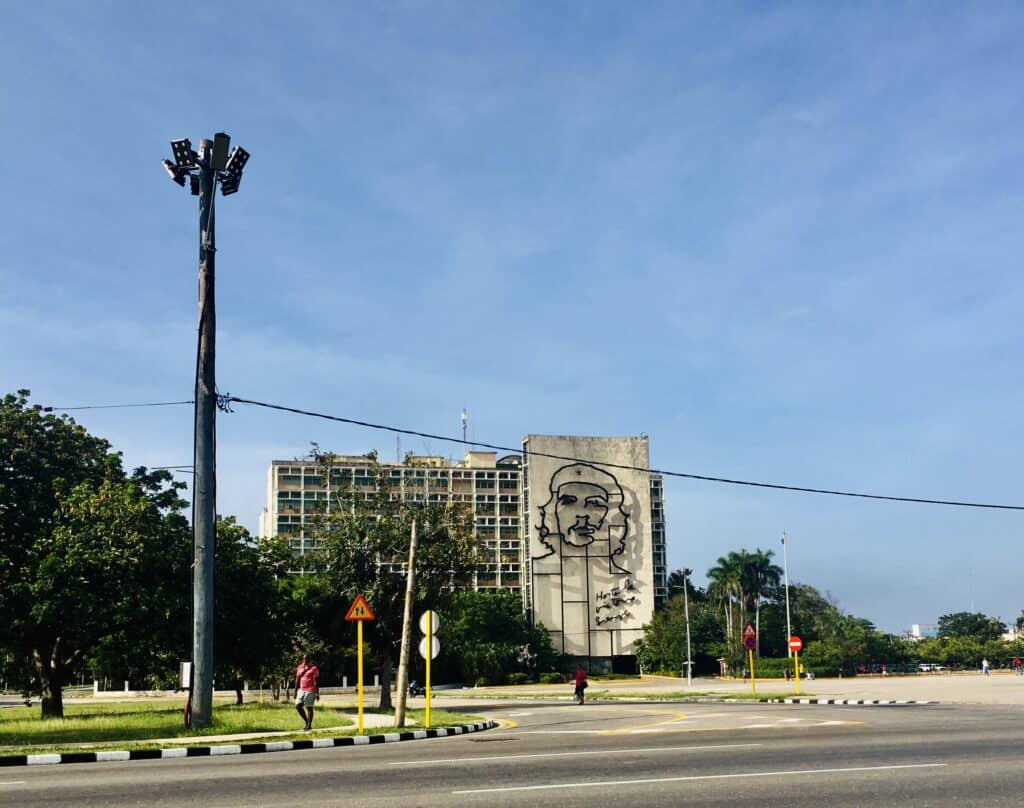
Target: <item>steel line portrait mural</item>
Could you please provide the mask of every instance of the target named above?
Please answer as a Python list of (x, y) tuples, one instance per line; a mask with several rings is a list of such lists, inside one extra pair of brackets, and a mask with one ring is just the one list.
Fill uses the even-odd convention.
[[(531, 597), (534, 616), (551, 630), (556, 647), (576, 656), (607, 657), (632, 654), (632, 642), (641, 636), (643, 624), (651, 618), (652, 608), (649, 478), (644, 474), (600, 465), (600, 461), (646, 467), (646, 439), (557, 438), (544, 436), (529, 436), (530, 449), (543, 440), (545, 453), (592, 458), (595, 462), (560, 462), (546, 458), (529, 457), (528, 467)], [(584, 441), (587, 446), (545, 445), (552, 442), (576, 444)]]

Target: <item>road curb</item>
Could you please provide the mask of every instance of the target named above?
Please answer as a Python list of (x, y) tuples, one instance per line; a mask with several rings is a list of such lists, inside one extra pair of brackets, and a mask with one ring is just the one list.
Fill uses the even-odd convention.
[(855, 705), (878, 706), (901, 705), (935, 705), (940, 703), (935, 701), (922, 700), (846, 699), (788, 698), (786, 699), (766, 699), (761, 703), (782, 704), (813, 705)]
[(113, 762), (195, 757), (206, 757), (353, 746), (371, 745), (452, 736), (487, 730), (498, 726), (497, 722), (489, 720), (468, 725), (370, 735), (259, 743), (188, 746), (142, 750), (110, 750), (106, 751), (0, 756), (0, 767), (101, 762)]

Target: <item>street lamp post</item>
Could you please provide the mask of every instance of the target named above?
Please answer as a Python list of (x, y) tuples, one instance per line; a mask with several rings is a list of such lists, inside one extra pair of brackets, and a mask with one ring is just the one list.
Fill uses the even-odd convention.
[(788, 657), (792, 658), (793, 654), (792, 649), (789, 648), (789, 639), (792, 635), (790, 611), (789, 583), (788, 576), (788, 563), (786, 539), (786, 533), (782, 532), (782, 541), (784, 556), (784, 575), (785, 587), (786, 609), (786, 617), (787, 633), (786, 640)]
[(191, 194), (199, 197), (199, 328), (195, 388), (193, 518), (194, 550), (193, 577), (193, 659), (190, 682), (190, 725), (200, 729), (212, 724), (215, 520), (216, 515), (215, 438), (216, 393), (215, 378), (215, 240), (214, 199), (218, 181), (225, 196), (237, 192), (248, 153), (238, 146), (229, 154), (230, 137), (218, 132), (212, 140), (202, 139), (197, 153), (187, 138), (171, 141), (174, 162), (163, 160), (164, 168), (174, 182), (183, 187), (188, 181)]
[(686, 664), (687, 682), (688, 689), (692, 687), (692, 667), (690, 627), (688, 605), (688, 595), (689, 579), (692, 574), (692, 570), (687, 568), (682, 570), (684, 578), (684, 609), (686, 628), (686, 638), (687, 660)]

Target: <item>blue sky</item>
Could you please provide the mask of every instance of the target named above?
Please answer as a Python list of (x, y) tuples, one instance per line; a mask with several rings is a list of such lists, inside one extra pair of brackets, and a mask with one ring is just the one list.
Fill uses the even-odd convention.
[[(0, 37), (1, 174), (7, 187), (0, 203), (0, 375), (5, 390), (29, 387), (36, 401), (57, 406), (190, 399), (196, 346), (196, 201), (167, 180), (160, 166), (169, 138), (226, 132), (252, 153), (240, 194), (218, 200), (218, 382), (222, 392), (444, 434), (458, 434), (460, 408), (469, 408), (472, 438), (514, 447), (525, 433), (650, 435), (654, 466), (693, 473), (908, 496), (1024, 504), (1020, 486), (1024, 404), (1021, 272), (1024, 162), (1024, 11), (1013, 5), (858, 4), (456, 3), (263, 3), (191, 5), (47, 2), (9, 7)], [(1012, 621), (1024, 606), (1018, 569), (1024, 514), (870, 502), (671, 480), (667, 483), (669, 564), (705, 571), (719, 555), (742, 546), (780, 549), (779, 533), (789, 532), (791, 577), (832, 593), (841, 606), (892, 631), (971, 607)], [(303, 455), (312, 440), (337, 451), (395, 453), (393, 436), (239, 406), (219, 421), (220, 508), (256, 530), (269, 460)], [(114, 442), (132, 466), (191, 462), (191, 411), (183, 408), (79, 412), (79, 421)], [(402, 451), (456, 452), (444, 444), (405, 440)]]

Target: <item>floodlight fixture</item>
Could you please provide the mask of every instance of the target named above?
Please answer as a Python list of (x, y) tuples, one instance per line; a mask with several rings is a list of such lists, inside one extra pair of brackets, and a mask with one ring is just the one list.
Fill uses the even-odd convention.
[(189, 168), (193, 167), (197, 164), (198, 160), (196, 153), (192, 148), (191, 141), (187, 138), (171, 140), (171, 145), (174, 158), (177, 165), (182, 168)]
[(165, 169), (172, 180), (183, 187), (185, 183), (185, 172), (180, 169), (169, 160), (165, 159), (162, 162)]
[(198, 174), (190, 173), (189, 175), (191, 196), (200, 196), (200, 180)]
[(220, 132), (214, 135), (212, 152), (210, 156), (210, 169), (221, 171), (226, 168), (228, 160), (228, 151), (230, 143), (230, 137), (226, 133)]
[(240, 176), (223, 175), (220, 183), (222, 194), (226, 196), (236, 193), (239, 189), (240, 180)]
[(236, 146), (232, 151), (225, 167), (226, 173), (233, 177), (240, 178), (244, 167), (251, 155), (243, 148)]

